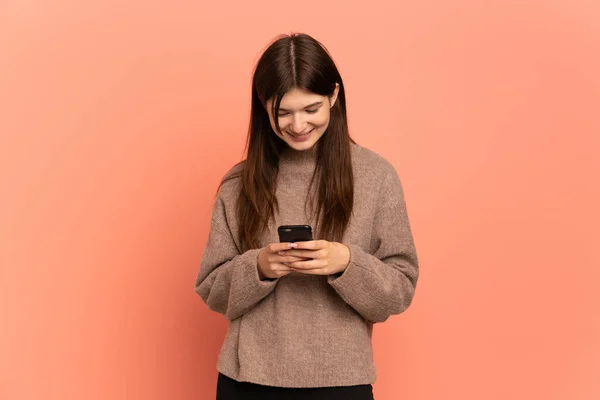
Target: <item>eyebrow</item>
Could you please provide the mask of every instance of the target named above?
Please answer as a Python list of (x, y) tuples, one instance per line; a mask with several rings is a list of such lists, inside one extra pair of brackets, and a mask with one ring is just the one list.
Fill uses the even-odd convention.
[[(319, 106), (323, 104), (323, 101), (318, 101), (304, 107), (303, 109), (306, 109), (319, 105)], [(282, 108), (280, 107), (279, 111), (289, 112), (289, 110), (284, 108)]]

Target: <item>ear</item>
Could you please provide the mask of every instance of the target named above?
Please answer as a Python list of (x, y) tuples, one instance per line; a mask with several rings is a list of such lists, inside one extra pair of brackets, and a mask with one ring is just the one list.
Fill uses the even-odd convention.
[(330, 108), (333, 107), (338, 97), (339, 90), (340, 86), (339, 83), (336, 83), (336, 88), (335, 86), (334, 93), (329, 97), (330, 103)]

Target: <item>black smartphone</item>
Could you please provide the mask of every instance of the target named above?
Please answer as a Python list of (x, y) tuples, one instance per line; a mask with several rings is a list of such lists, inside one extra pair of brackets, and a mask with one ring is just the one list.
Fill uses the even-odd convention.
[(284, 225), (278, 227), (278, 233), (280, 242), (291, 242), (291, 243), (303, 241), (312, 241), (312, 229), (310, 225)]

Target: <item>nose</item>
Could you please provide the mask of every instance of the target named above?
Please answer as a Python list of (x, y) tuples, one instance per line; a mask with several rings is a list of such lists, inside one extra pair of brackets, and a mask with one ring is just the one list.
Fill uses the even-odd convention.
[(301, 113), (294, 113), (291, 125), (291, 130), (295, 133), (302, 133), (305, 131), (306, 127), (306, 120), (305, 122), (301, 114)]

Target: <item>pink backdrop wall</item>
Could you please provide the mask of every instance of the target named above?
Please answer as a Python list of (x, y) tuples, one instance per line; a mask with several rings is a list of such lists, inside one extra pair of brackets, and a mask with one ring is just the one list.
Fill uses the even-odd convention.
[(277, 34), (303, 30), (324, 42), (335, 57), (347, 87), (351, 130), (355, 140), (392, 160), (403, 181), (422, 270), (414, 304), (406, 313), (376, 327), (374, 338), (379, 379), (375, 387), (376, 399), (499, 399), (600, 399), (600, 316), (598, 236), (600, 193), (600, 116), (600, 4), (585, 0), (519, 1), (379, 1), (363, 4), (348, 2), (252, 2), (64, 1), (48, 2), (5, 0), (0, 4), (0, 302), (0, 398), (8, 400), (133, 399), (214, 399), (216, 357), (226, 328), (224, 318), (208, 311), (192, 289), (207, 232), (214, 192), (222, 174), (241, 157), (248, 118), (251, 70), (262, 48)]

